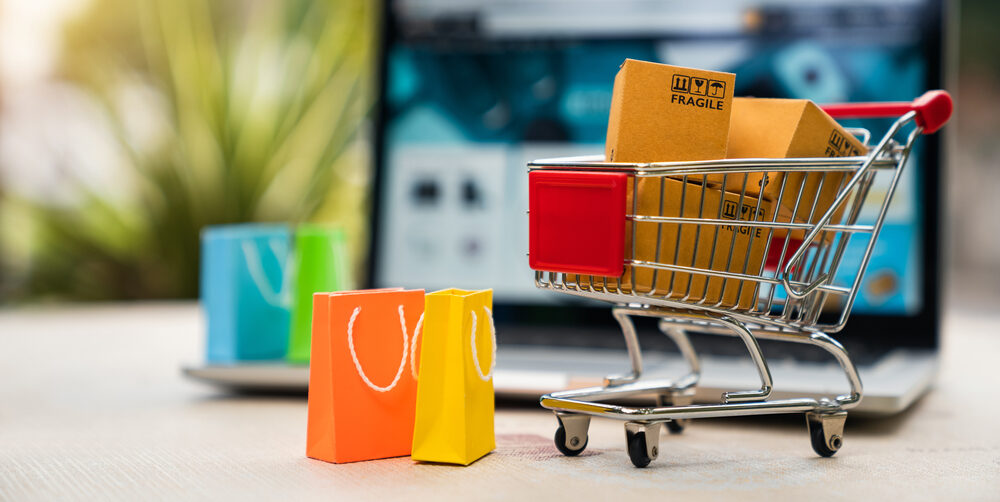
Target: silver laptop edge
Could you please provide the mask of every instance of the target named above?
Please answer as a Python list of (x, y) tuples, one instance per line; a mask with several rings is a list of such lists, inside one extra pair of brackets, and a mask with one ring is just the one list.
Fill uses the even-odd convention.
[[(526, 347), (499, 347), (494, 380), (497, 397), (534, 400), (544, 393), (572, 388), (600, 385), (605, 375), (617, 373), (628, 366), (624, 351), (601, 349)], [(864, 399), (855, 411), (869, 415), (889, 415), (903, 411), (929, 389), (938, 370), (938, 357), (935, 351), (896, 349), (874, 364), (858, 368), (864, 385)], [(307, 365), (293, 365), (281, 362), (264, 362), (227, 365), (190, 365), (182, 370), (190, 378), (231, 390), (305, 393), (308, 387), (309, 369)], [(841, 394), (848, 386), (836, 362), (824, 363), (778, 360), (769, 362), (775, 384), (772, 399)], [(706, 356), (702, 359), (703, 373), (695, 395), (698, 402), (718, 402), (722, 393), (754, 384), (756, 377), (751, 361), (725, 356)], [(647, 378), (669, 378), (681, 375), (684, 370), (680, 355), (647, 353)]]

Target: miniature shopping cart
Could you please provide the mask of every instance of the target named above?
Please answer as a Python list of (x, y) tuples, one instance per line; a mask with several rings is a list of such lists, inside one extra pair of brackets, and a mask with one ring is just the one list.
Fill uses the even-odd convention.
[[(842, 118), (899, 117), (866, 156), (819, 158), (745, 159), (638, 164), (610, 163), (582, 157), (540, 160), (529, 163), (530, 197), (530, 260), (538, 288), (610, 302), (625, 339), (632, 370), (625, 375), (607, 377), (604, 386), (547, 394), (539, 402), (557, 415), (556, 447), (567, 456), (579, 455), (587, 445), (591, 416), (624, 420), (628, 453), (634, 465), (641, 468), (657, 457), (661, 424), (678, 433), (689, 419), (804, 412), (813, 449), (821, 456), (831, 456), (841, 448), (846, 414), (862, 400), (862, 382), (847, 352), (830, 334), (839, 332), (845, 325), (908, 156), (918, 135), (936, 132), (951, 117), (952, 101), (945, 91), (930, 91), (911, 103), (852, 104), (824, 106), (829, 115)], [(757, 339), (810, 344), (824, 349), (839, 363), (847, 378), (849, 392), (835, 397), (771, 399), (772, 376)], [(700, 376), (699, 359), (688, 337), (689, 332), (738, 336), (746, 346), (760, 376), (759, 389), (724, 392), (719, 403), (693, 404), (694, 391)], [(659, 329), (677, 345), (689, 368), (688, 374), (674, 381), (642, 379), (642, 358), (632, 315), (659, 318)], [(769, 178), (782, 184), (777, 202), (754, 196)], [(656, 397), (656, 407), (625, 407), (619, 400), (639, 396)], [(869, 147), (870, 133), (862, 129), (848, 130)], [(834, 194), (825, 203), (821, 194)]]

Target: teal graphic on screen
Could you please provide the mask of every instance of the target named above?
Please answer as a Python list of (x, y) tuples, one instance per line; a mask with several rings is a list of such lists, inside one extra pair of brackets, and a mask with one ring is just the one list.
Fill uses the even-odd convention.
[[(926, 67), (918, 42), (903, 35), (874, 40), (771, 39), (758, 37), (639, 39), (532, 39), (522, 34), (515, 40), (480, 39), (467, 43), (416, 38), (397, 43), (388, 55), (391, 77), (386, 93), (385, 176), (388, 190), (382, 217), (378, 284), (411, 287), (494, 287), (498, 300), (540, 304), (554, 300), (536, 292), (527, 262), (526, 163), (531, 159), (572, 155), (602, 154), (614, 76), (625, 57), (736, 73), (736, 96), (804, 98), (821, 103), (851, 101), (908, 101), (925, 91)], [(922, 237), (916, 198), (921, 180), (918, 147), (904, 173), (855, 305), (854, 312), (903, 314), (920, 311)], [(870, 129), (873, 142), (882, 137), (892, 119), (845, 121), (844, 126)], [(866, 241), (849, 242), (844, 264), (863, 254)]]

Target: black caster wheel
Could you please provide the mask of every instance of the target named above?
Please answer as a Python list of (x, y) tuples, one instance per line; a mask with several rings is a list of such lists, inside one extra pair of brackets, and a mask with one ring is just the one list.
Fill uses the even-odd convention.
[(807, 413), (806, 416), (811, 445), (814, 451), (822, 457), (832, 457), (843, 445), (843, 431), (847, 413), (842, 411), (840, 412), (822, 414), (818, 413)]
[(839, 449), (842, 445), (842, 438), (839, 436), (832, 437), (829, 443), (827, 442), (823, 427), (819, 426), (810, 428), (810, 439), (813, 450), (819, 455), (823, 457), (832, 457)]
[[(584, 437), (581, 444), (574, 449), (566, 444), (566, 431), (564, 426), (560, 424), (554, 435), (554, 443), (559, 451), (566, 456), (576, 456), (583, 452), (589, 441), (589, 437)], [(571, 438), (576, 440), (579, 444), (579, 438)]]
[[(663, 407), (666, 406), (690, 406), (693, 402), (693, 394), (687, 393), (678, 393), (666, 393), (662, 394), (657, 397), (657, 406)], [(691, 419), (677, 419), (666, 422), (667, 429), (672, 434), (681, 434), (689, 423)]]
[(670, 421), (666, 423), (668, 429), (671, 434), (679, 434), (683, 432), (686, 427), (688, 419), (683, 419), (677, 420)]
[(628, 454), (635, 467), (643, 468), (649, 465), (652, 459), (649, 455), (647, 448), (646, 437), (645, 432), (628, 433), (627, 444)]

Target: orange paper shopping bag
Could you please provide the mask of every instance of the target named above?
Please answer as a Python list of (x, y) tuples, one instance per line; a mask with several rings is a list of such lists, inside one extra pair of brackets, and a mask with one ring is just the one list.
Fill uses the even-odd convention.
[(418, 348), (414, 334), (422, 320), (425, 293), (421, 290), (407, 291), (400, 288), (314, 294), (308, 408), (307, 457), (340, 463), (409, 455), (411, 451), (416, 392), (415, 352)]

